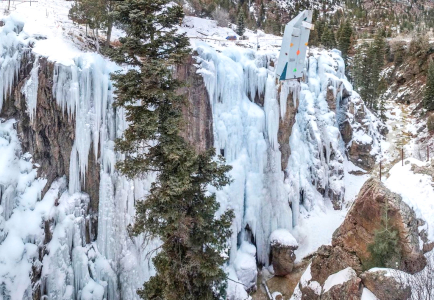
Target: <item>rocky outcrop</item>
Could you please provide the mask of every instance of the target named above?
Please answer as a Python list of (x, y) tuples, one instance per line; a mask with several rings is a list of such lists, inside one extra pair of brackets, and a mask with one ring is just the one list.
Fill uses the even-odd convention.
[(374, 145), (374, 140), (371, 138), (363, 138), (368, 131), (369, 131), (367, 119), (367, 109), (363, 102), (360, 98), (354, 98), (352, 97), (345, 100), (347, 113), (340, 124), (339, 127), (342, 137), (347, 146), (347, 150), (348, 158), (357, 166), (365, 170), (370, 170), (374, 167), (376, 160), (375, 155), (372, 154), (372, 150)]
[(373, 243), (375, 231), (382, 228), (384, 211), (387, 206), (387, 213), (389, 220), (389, 226), (397, 230), (399, 235), (399, 246), (401, 254), (401, 261), (399, 269), (413, 274), (423, 269), (426, 264), (426, 259), (419, 247), (419, 242), (418, 223), (414, 211), (404, 202), (398, 194), (393, 193), (389, 190), (377, 179), (371, 177), (364, 185), (343, 223), (334, 233), (332, 243), (336, 247), (342, 247), (345, 251), (356, 254), (364, 266), (368, 265), (371, 260), (371, 256), (367, 246)]
[(295, 119), (299, 104), (299, 100), (297, 98), (294, 102), (294, 94), (290, 92), (288, 95), (286, 103), (286, 112), (283, 118), (280, 118), (279, 125), (278, 134), (277, 136), (280, 147), (279, 149), (281, 153), (281, 163), (282, 171), (285, 171), (287, 167), (288, 161), (291, 151), (289, 144), (289, 140), (291, 135), (293, 126), (295, 122)]
[[(43, 57), (39, 58), (39, 64), (37, 102), (35, 114), (32, 122), (27, 112), (26, 99), (21, 91), (32, 69), (35, 57), (27, 53), (23, 59), (14, 90), (10, 97), (5, 101), (0, 117), (7, 119), (14, 118), (17, 122), (17, 130), (20, 136), (23, 151), (32, 154), (33, 161), (39, 165), (38, 175), (47, 179), (47, 183), (42, 193), (42, 198), (55, 179), (69, 174), (70, 155), (75, 136), (75, 120), (58, 106), (53, 95), (53, 76), (54, 64)], [(96, 215), (98, 211), (99, 195), (99, 165), (93, 154), (93, 150), (91, 148), (86, 175), (86, 180), (81, 189), (91, 197), (90, 210), (90, 215)], [(93, 238), (96, 238), (96, 232), (93, 232)], [(92, 228), (96, 230), (96, 222)]]
[(185, 83), (186, 83), (186, 86), (180, 89), (179, 93), (185, 95), (188, 100), (187, 105), (183, 107), (182, 111), (184, 118), (184, 127), (180, 134), (192, 144), (198, 152), (202, 152), (213, 147), (213, 122), (211, 105), (208, 93), (204, 84), (203, 77), (197, 73), (194, 56), (190, 55), (184, 64), (177, 66), (175, 74), (176, 78)]
[[(361, 294), (364, 286), (380, 299), (389, 300), (395, 299), (399, 300), (410, 299), (411, 289), (389, 273), (392, 272), (409, 275), (421, 271), (426, 265), (426, 259), (419, 245), (419, 236), (418, 227), (422, 224), (416, 217), (414, 211), (396, 194), (387, 189), (378, 179), (371, 178), (364, 185), (342, 224), (333, 234), (332, 245), (321, 246), (312, 258), (311, 264), (300, 280), (297, 292), (301, 299), (361, 299)], [(385, 269), (373, 269), (363, 272), (372, 262), (372, 258), (368, 246), (374, 242), (374, 235), (376, 231), (382, 228), (386, 208), (390, 227), (397, 230), (399, 238), (398, 245), (400, 252), (400, 260), (397, 266), (401, 271), (392, 271)], [(334, 275), (342, 272), (347, 269), (351, 269), (351, 274), (345, 282), (331, 286), (331, 282), (336, 282), (339, 276)]]
[(362, 271), (362, 266), (359, 258), (354, 254), (346, 251), (340, 247), (334, 247), (326, 245), (322, 245), (318, 250), (315, 257), (313, 258), (311, 266), (311, 273), (314, 280), (318, 282), (322, 285), (326, 281), (329, 276), (342, 270), (350, 266), (359, 275)]
[(290, 232), (284, 229), (278, 229), (271, 234), (270, 239), (271, 248), (272, 262), (275, 277), (276, 276), (284, 276), (292, 272), (294, 266), (294, 262), (296, 258), (294, 251), (298, 249), (298, 244), (294, 237), (292, 236)]
[(430, 176), (434, 182), (434, 159), (431, 163), (431, 165), (423, 166), (419, 166), (415, 164), (412, 164), (411, 167), (411, 171), (417, 174), (422, 174)]
[(403, 283), (398, 279), (390, 273), (390, 270), (372, 269), (361, 274), (360, 277), (365, 287), (369, 289), (378, 299), (385, 300), (404, 300), (411, 299), (411, 288)]
[(362, 295), (362, 288), (361, 279), (359, 278), (354, 270), (350, 268), (347, 268), (339, 272), (331, 275), (327, 280), (324, 285), (323, 291), (321, 295), (321, 300), (338, 300), (342, 299), (351, 300), (360, 300)]

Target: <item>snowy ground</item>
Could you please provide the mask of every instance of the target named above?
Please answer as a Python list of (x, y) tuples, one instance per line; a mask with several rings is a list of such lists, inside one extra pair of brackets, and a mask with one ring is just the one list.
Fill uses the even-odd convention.
[(417, 217), (422, 219), (427, 222), (428, 239), (434, 242), (434, 183), (432, 177), (428, 175), (414, 173), (411, 169), (412, 165), (423, 166), (427, 166), (428, 162), (423, 162), (414, 158), (409, 158), (404, 161), (404, 167), (399, 161), (389, 172), (390, 176), (384, 182), (387, 187), (394, 192), (400, 194), (405, 202), (414, 209)]

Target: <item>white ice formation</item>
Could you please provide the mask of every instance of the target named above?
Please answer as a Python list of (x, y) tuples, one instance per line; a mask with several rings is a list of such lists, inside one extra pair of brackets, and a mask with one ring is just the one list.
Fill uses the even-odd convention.
[[(122, 110), (113, 109), (113, 89), (109, 74), (119, 67), (97, 55), (84, 53), (74, 58), (71, 64), (54, 63), (53, 94), (56, 102), (64, 110), (64, 117), (75, 122), (75, 140), (70, 159), (69, 183), (64, 176), (54, 182), (41, 200), (41, 192), (47, 181), (37, 177), (37, 165), (33, 164), (31, 155), (22, 152), (13, 119), (0, 122), (0, 299), (30, 299), (37, 288), (50, 299), (137, 299), (136, 291), (153, 273), (152, 264), (147, 254), (156, 244), (145, 244), (142, 237), (130, 238), (125, 227), (133, 221), (135, 200), (145, 196), (152, 179), (129, 181), (115, 172), (115, 162), (122, 157), (114, 151), (114, 140), (121, 136), (127, 124)], [(276, 60), (277, 52), (259, 53), (245, 49), (229, 48), (219, 53), (204, 43), (196, 45), (198, 70), (203, 77), (212, 108), (215, 148), (223, 151), (227, 162), (234, 167), (230, 173), (233, 183), (216, 193), (222, 209), (232, 208), (235, 213), (228, 271), (230, 277), (251, 286), (255, 284), (256, 263), (269, 265), (270, 234), (277, 229), (285, 229), (291, 233), (296, 231), (300, 214), (331, 200), (341, 202), (344, 196), (343, 163), (346, 158), (344, 145), (338, 127), (341, 106), (343, 85), (351, 92), (351, 86), (344, 76), (344, 63), (338, 52), (312, 51), (307, 61), (307, 76), (301, 83), (287, 82), (278, 87), (271, 63)], [(39, 56), (30, 51), (35, 40), (21, 32), (23, 24), (9, 17), (0, 29), (0, 109), (14, 88), (22, 58), (26, 55), (33, 59), (33, 68), (20, 91), (26, 96), (27, 111), (33, 123), (37, 106)], [(100, 167), (98, 234), (95, 241), (89, 241), (88, 208), (90, 200), (88, 195), (81, 191), (89, 161), (95, 157)], [(288, 98), (298, 109), (289, 143), (291, 151), (287, 164), (282, 166), (279, 138), (279, 124), (286, 115)], [(244, 297), (246, 292), (230, 282), (228, 292), (230, 298)], [(328, 90), (332, 92), (336, 103), (336, 111), (330, 108), (326, 98)], [(33, 273), (36, 268), (42, 271), (37, 283)], [(359, 98), (354, 91), (348, 101)], [(263, 99), (263, 104), (255, 103), (254, 98)]]

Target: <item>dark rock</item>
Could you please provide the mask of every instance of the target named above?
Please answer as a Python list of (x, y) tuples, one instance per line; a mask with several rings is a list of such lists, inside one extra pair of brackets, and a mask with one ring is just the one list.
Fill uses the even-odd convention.
[(348, 154), (351, 161), (357, 166), (363, 169), (368, 171), (372, 169), (375, 165), (376, 159), (374, 158), (376, 157), (371, 154), (372, 147), (372, 143), (366, 143), (368, 144), (358, 142), (354, 140), (353, 140), (350, 145), (348, 150)]
[(295, 99), (296, 101), (296, 105), (294, 105), (294, 98), (293, 100), (294, 95), (291, 93), (289, 93), (287, 98), (286, 105), (286, 112), (284, 118), (279, 118), (278, 141), (280, 146), (281, 156), (281, 166), (282, 170), (286, 169), (291, 151), (289, 144), (289, 140), (291, 135), (293, 126), (295, 122), (295, 118), (297, 111), (299, 103), (299, 99)]
[(340, 130), (342, 137), (342, 138), (346, 145), (347, 144), (352, 140), (353, 134), (353, 129), (349, 121), (350, 120), (345, 120), (344, 122), (340, 124)]
[(186, 86), (180, 89), (179, 93), (186, 95), (188, 101), (188, 105), (183, 107), (184, 127), (180, 134), (193, 145), (197, 152), (202, 152), (213, 147), (213, 122), (211, 105), (208, 93), (201, 75), (197, 73), (197, 69), (195, 65), (196, 61), (192, 55), (190, 55), (184, 64), (176, 66), (175, 77), (181, 81), (186, 83)]
[(429, 252), (434, 249), (434, 242), (430, 242), (428, 243), (424, 243), (423, 246), (423, 250), (422, 248), (423, 253), (425, 253)]

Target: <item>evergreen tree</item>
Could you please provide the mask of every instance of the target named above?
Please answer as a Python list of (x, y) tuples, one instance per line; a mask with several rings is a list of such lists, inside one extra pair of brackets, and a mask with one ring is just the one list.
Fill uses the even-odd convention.
[(321, 44), (326, 48), (332, 48), (336, 46), (336, 42), (334, 34), (332, 29), (326, 24), (323, 32), (321, 38)]
[(226, 174), (230, 167), (223, 164), (223, 158), (215, 159), (214, 149), (199, 154), (179, 135), (182, 122), (181, 110), (185, 102), (185, 97), (177, 92), (182, 85), (173, 75), (173, 68), (184, 60), (189, 51), (188, 40), (184, 34), (178, 34), (175, 25), (180, 23), (184, 15), (181, 7), (177, 5), (169, 5), (170, 0), (126, 0), (117, 4), (114, 16), (126, 33), (125, 37), (119, 38), (120, 46), (110, 51), (110, 58), (116, 62), (131, 67), (124, 73), (119, 72), (112, 75), (116, 89), (116, 108), (124, 108), (129, 126), (125, 131), (122, 139), (117, 140), (116, 149), (125, 156), (124, 160), (117, 164), (118, 170), (131, 179), (150, 172), (155, 172), (156, 178), (146, 198), (137, 201), (135, 225), (128, 229), (135, 235), (144, 233), (146, 238), (157, 238), (162, 242), (153, 260), (156, 272), (138, 293), (142, 299), (221, 299), (225, 297), (226, 275), (221, 267), (225, 263), (226, 243), (231, 234), (230, 229), (233, 211), (226, 211), (219, 217), (215, 216), (219, 206), (214, 194), (207, 194), (207, 186), (212, 185), (219, 189), (230, 181)]
[(426, 82), (426, 85), (424, 94), (423, 103), (424, 107), (428, 110), (434, 110), (434, 63), (431, 61), (429, 65)]
[(386, 86), (380, 76), (380, 73), (384, 64), (385, 56), (385, 45), (386, 45), (384, 37), (380, 31), (375, 37), (374, 41), (371, 45), (365, 44), (358, 48), (354, 61), (354, 79), (356, 87), (360, 95), (370, 109), (378, 110), (378, 100), (380, 96), (385, 90)]
[(348, 19), (347, 21), (341, 23), (339, 35), (338, 34), (339, 41), (338, 45), (344, 59), (346, 61), (348, 57), (348, 51), (350, 50), (351, 46), (351, 40), (353, 32), (352, 33), (352, 28), (351, 24)]
[(236, 33), (241, 37), (244, 33), (245, 31), (244, 16), (242, 12), (240, 12), (238, 16), (237, 25)]
[(399, 263), (401, 259), (401, 255), (399, 243), (399, 234), (397, 229), (390, 227), (390, 219), (388, 215), (388, 203), (386, 199), (386, 202), (381, 220), (382, 224), (380, 229), (375, 231), (374, 236), (374, 240), (372, 244), (368, 245), (368, 250), (371, 255), (371, 261), (367, 263), (365, 267), (368, 269), (374, 267), (379, 267), (396, 268)]
[(69, 18), (76, 22), (80, 24), (84, 24), (93, 30), (95, 38), (95, 46), (99, 52), (99, 30), (106, 29), (107, 33), (106, 36), (107, 36), (105, 45), (107, 48), (110, 44), (111, 37), (113, 24), (113, 16), (114, 2), (107, 0), (76, 0), (71, 7), (69, 14)]

